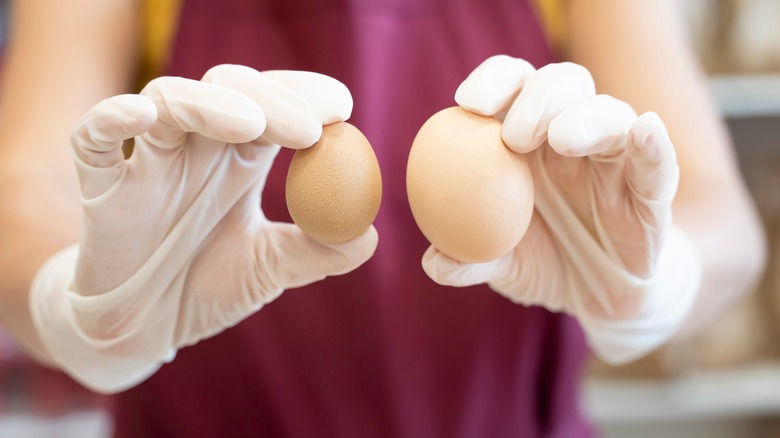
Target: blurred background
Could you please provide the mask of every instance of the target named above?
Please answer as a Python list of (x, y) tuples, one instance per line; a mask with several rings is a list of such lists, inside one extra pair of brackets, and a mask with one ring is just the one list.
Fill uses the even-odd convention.
[[(684, 0), (692, 42), (708, 74), (711, 87), (730, 128), (744, 176), (759, 206), (770, 242), (769, 266), (763, 281), (751, 297), (732, 310), (695, 339), (668, 345), (640, 361), (624, 367), (610, 367), (592, 358), (587, 371), (582, 402), (583, 408), (608, 438), (679, 437), (780, 437), (780, 25), (780, 0)], [(107, 399), (85, 391), (66, 377), (30, 363), (18, 350), (11, 339), (0, 330), (0, 438), (49, 437), (105, 437), (110, 435), (110, 423), (106, 416)], [(0, 68), (3, 44), (7, 31), (7, 0), (0, 0)]]

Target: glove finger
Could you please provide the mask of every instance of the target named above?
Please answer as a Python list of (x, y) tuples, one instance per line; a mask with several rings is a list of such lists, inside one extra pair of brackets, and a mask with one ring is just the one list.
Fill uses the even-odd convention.
[(124, 169), (124, 155), (121, 147), (124, 140), (140, 135), (148, 130), (157, 121), (157, 108), (148, 98), (138, 95), (120, 95), (103, 100), (90, 109), (75, 126), (71, 140), (79, 179), (84, 199), (92, 199), (104, 193), (119, 179)]
[(449, 286), (462, 287), (485, 283), (492, 280), (493, 274), (499, 261), (495, 260), (481, 263), (466, 263), (453, 259), (441, 252), (433, 246), (430, 246), (423, 256), (422, 261), (422, 266), (427, 275), (435, 282), (441, 285)]
[(552, 120), (548, 132), (548, 142), (554, 151), (564, 157), (587, 157), (592, 171), (596, 202), (606, 206), (614, 206), (625, 196), (626, 190), (624, 178), (626, 142), (628, 129), (637, 117), (632, 108), (624, 102), (605, 95), (600, 95), (574, 105), (561, 113)]
[(504, 55), (496, 55), (487, 59), (474, 69), (460, 85), (455, 94), (455, 101), (463, 108), (474, 113), (486, 116), (494, 116), (508, 108), (517, 95), (526, 79), (535, 71), (534, 67), (525, 60)]
[(378, 233), (372, 225), (360, 236), (348, 242), (337, 244), (329, 244), (318, 241), (306, 235), (295, 224), (277, 223), (269, 223), (265, 231), (259, 238), (257, 255), (260, 259), (258, 265), (263, 272), (260, 273), (261, 278), (267, 278), (270, 283), (266, 285), (268, 290), (300, 287), (323, 279), (328, 276), (345, 274), (359, 267), (373, 255), (378, 243)]
[(502, 128), (502, 138), (509, 148), (519, 153), (530, 152), (543, 144), (547, 137), (549, 124), (557, 115), (573, 105), (595, 96), (595, 86), (589, 71), (578, 64), (567, 63), (550, 64), (538, 70), (527, 78), (519, 95), (510, 108), (504, 120)]
[(588, 156), (595, 159), (611, 157), (626, 149), (626, 135), (633, 122), (637, 119), (637, 115), (629, 105), (624, 102), (606, 95), (599, 95), (574, 105), (557, 115), (550, 123), (548, 131), (548, 141), (551, 147), (559, 154), (569, 157), (583, 157)]
[(178, 77), (161, 77), (151, 81), (140, 93), (154, 102), (158, 110), (158, 122), (143, 137), (149, 145), (164, 149), (173, 149), (181, 146), (188, 133), (194, 132), (223, 143), (239, 144), (253, 141), (263, 133), (266, 127), (266, 120), (262, 109), (251, 99), (236, 91), (225, 87)]
[(665, 202), (671, 203), (677, 189), (679, 174), (675, 150), (663, 123), (656, 113), (645, 113), (637, 119), (630, 128), (628, 138), (628, 165), (626, 173), (627, 182), (635, 198), (646, 201)]
[(264, 111), (268, 126), (262, 136), (266, 143), (276, 144), (295, 149), (308, 148), (320, 138), (323, 125), (310, 106), (303, 98), (281, 83), (263, 75), (255, 69), (240, 65), (224, 64), (212, 68), (205, 74), (202, 81), (226, 87), (239, 92), (253, 100)]
[(353, 100), (349, 89), (341, 82), (329, 76), (314, 72), (285, 70), (262, 71), (263, 76), (270, 78), (283, 84), (306, 101), (320, 121), (322, 125), (348, 120), (351, 115), (353, 107)]

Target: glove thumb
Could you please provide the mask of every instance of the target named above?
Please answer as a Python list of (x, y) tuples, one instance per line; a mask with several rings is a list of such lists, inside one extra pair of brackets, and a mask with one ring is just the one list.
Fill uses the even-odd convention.
[(447, 286), (464, 287), (489, 282), (492, 278), (496, 267), (500, 259), (482, 263), (466, 263), (453, 259), (441, 252), (433, 246), (430, 246), (423, 256), (422, 261), (422, 266), (427, 275), (436, 283)]
[(279, 223), (270, 223), (258, 246), (258, 264), (265, 272), (263, 276), (269, 279), (272, 288), (288, 289), (303, 286), (323, 279), (328, 276), (345, 274), (359, 267), (373, 255), (378, 243), (378, 235), (376, 229), (372, 226), (355, 239), (344, 243), (332, 244), (321, 242), (306, 235), (295, 224)]

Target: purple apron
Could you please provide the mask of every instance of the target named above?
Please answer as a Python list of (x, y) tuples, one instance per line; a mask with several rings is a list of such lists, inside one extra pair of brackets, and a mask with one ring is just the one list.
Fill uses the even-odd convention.
[[(381, 239), (375, 256), (355, 272), (284, 293), (279, 299), (224, 334), (179, 351), (177, 358), (144, 383), (115, 397), (116, 436), (120, 437), (539, 437), (587, 437), (591, 433), (576, 404), (586, 350), (581, 331), (572, 318), (514, 304), (483, 286), (461, 289), (440, 287), (427, 278), (419, 264), (427, 243), (413, 222), (405, 194), (405, 167), (412, 138), (425, 119), (443, 107), (454, 105), (453, 94), (461, 80), (487, 56), (502, 53), (524, 58), (538, 67), (554, 60), (529, 4), (523, 0), (221, 0), (187, 0), (168, 73), (198, 79), (209, 67), (222, 63), (244, 64), (259, 69), (294, 69), (318, 71), (343, 81), (351, 90), (355, 104), (351, 122), (364, 132), (376, 151), (382, 171), (384, 195), (376, 225)], [(282, 150), (269, 177), (262, 206), (270, 219), (289, 221), (284, 198), (284, 183), (291, 152)]]

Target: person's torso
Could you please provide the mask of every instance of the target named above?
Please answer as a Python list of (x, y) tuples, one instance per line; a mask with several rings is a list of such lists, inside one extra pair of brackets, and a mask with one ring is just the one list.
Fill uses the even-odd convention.
[[(355, 107), (350, 122), (363, 131), (375, 149), (382, 172), (384, 193), (377, 221), (380, 243), (373, 258), (354, 272), (286, 293), (235, 328), (179, 352), (178, 357), (146, 382), (116, 397), (116, 432), (119, 437), (157, 436), (360, 437), (486, 437), (581, 436), (589, 433), (575, 406), (580, 370), (585, 353), (581, 332), (572, 318), (514, 304), (485, 287), (459, 288), (440, 287), (427, 278), (419, 263), (428, 244), (412, 220), (404, 188), (407, 154), (417, 129), (436, 111), (454, 105), (453, 92), (468, 73), (488, 56), (502, 53), (527, 59), (538, 67), (554, 60), (526, 0), (224, 0), (220, 2), (190, 0), (185, 2), (168, 74), (196, 78), (219, 63), (245, 64), (259, 70), (288, 69), (319, 71), (343, 81), (352, 92)], [(283, 151), (276, 160), (263, 196), (263, 207), (269, 219), (288, 221), (283, 186), (292, 151)]]

